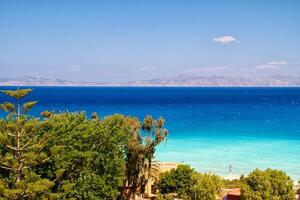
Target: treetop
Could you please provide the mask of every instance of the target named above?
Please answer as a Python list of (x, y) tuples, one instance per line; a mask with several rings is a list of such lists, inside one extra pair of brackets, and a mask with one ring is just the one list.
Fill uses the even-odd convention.
[(19, 100), (25, 96), (33, 90), (29, 88), (27, 89), (19, 89), (19, 88), (16, 90), (0, 90), (0, 92), (5, 94), (11, 97)]

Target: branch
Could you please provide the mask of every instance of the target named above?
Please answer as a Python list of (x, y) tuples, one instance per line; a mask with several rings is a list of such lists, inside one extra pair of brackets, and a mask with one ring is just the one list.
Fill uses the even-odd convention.
[(6, 132), (4, 133), (10, 136), (15, 137), (17, 136), (13, 134), (8, 132)]
[(6, 147), (13, 150), (18, 151), (18, 149), (9, 145), (6, 145)]
[(18, 171), (22, 170), (23, 162), (21, 162), (21, 163), (18, 169), (17, 168)]
[(34, 167), (47, 161), (49, 160), (54, 156), (51, 156), (47, 158), (42, 161), (35, 164), (35, 165), (24, 167), (21, 169), (28, 169)]
[(53, 156), (51, 156), (47, 158), (40, 162), (39, 164), (43, 163), (51, 159)]
[(33, 135), (33, 133), (29, 132), (25, 134), (24, 135), (25, 131), (22, 131), (21, 137), (25, 137), (31, 135)]
[(20, 148), (20, 150), (24, 150), (30, 143), (31, 142), (27, 142), (24, 146)]
[(3, 165), (1, 166), (0, 167), (0, 168), (7, 169), (7, 170), (16, 171), (14, 168), (8, 167)]

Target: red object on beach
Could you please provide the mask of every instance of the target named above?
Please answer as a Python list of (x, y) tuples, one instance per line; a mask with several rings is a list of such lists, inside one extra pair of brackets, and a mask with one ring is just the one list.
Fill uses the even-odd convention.
[(240, 200), (241, 193), (240, 188), (234, 188), (232, 191), (227, 194), (227, 199), (230, 200)]

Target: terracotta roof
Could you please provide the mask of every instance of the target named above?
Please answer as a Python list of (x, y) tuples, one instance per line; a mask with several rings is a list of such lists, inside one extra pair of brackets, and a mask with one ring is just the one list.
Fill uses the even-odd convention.
[(228, 195), (236, 196), (240, 196), (241, 195), (241, 191), (240, 188), (234, 188), (233, 190), (228, 193)]

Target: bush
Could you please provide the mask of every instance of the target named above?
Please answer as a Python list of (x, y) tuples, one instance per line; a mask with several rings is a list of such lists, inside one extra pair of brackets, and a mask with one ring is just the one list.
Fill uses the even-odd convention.
[(262, 171), (257, 169), (249, 174), (245, 181), (245, 185), (242, 188), (241, 193), (241, 200), (262, 200), (266, 199), (275, 200), (279, 199), (286, 200), (294, 200), (295, 196), (293, 188), (293, 181), (283, 172), (279, 170), (275, 170), (269, 169)]
[(200, 200), (204, 199), (207, 200), (215, 200), (217, 196), (218, 192), (222, 187), (222, 182), (220, 177), (215, 175), (208, 174), (194, 173), (193, 178), (192, 176), (193, 184), (190, 195), (191, 199)]
[(216, 199), (217, 193), (221, 189), (222, 183), (221, 179), (219, 176), (207, 174), (202, 174), (194, 171), (190, 166), (186, 165), (179, 165), (176, 169), (172, 169), (170, 172), (166, 172), (161, 174), (159, 183), (158, 184), (158, 188), (161, 193), (164, 194), (164, 198), (160, 197), (162, 199), (167, 199), (167, 193), (177, 193), (179, 198), (188, 199), (192, 199), (199, 200), (201, 199), (212, 200)]
[(237, 188), (241, 188), (244, 183), (245, 183), (245, 179), (244, 176), (240, 176), (242, 177), (240, 179), (228, 180), (223, 179), (222, 182), (222, 183), (224, 187), (224, 188), (229, 189)]
[(192, 186), (192, 176), (194, 172), (194, 168), (193, 170), (189, 165), (180, 165), (175, 169), (173, 169), (169, 172), (162, 173), (160, 176), (160, 180), (157, 186), (159, 190), (162, 194), (174, 193), (178, 193), (179, 196), (185, 195), (190, 193), (190, 190)]

